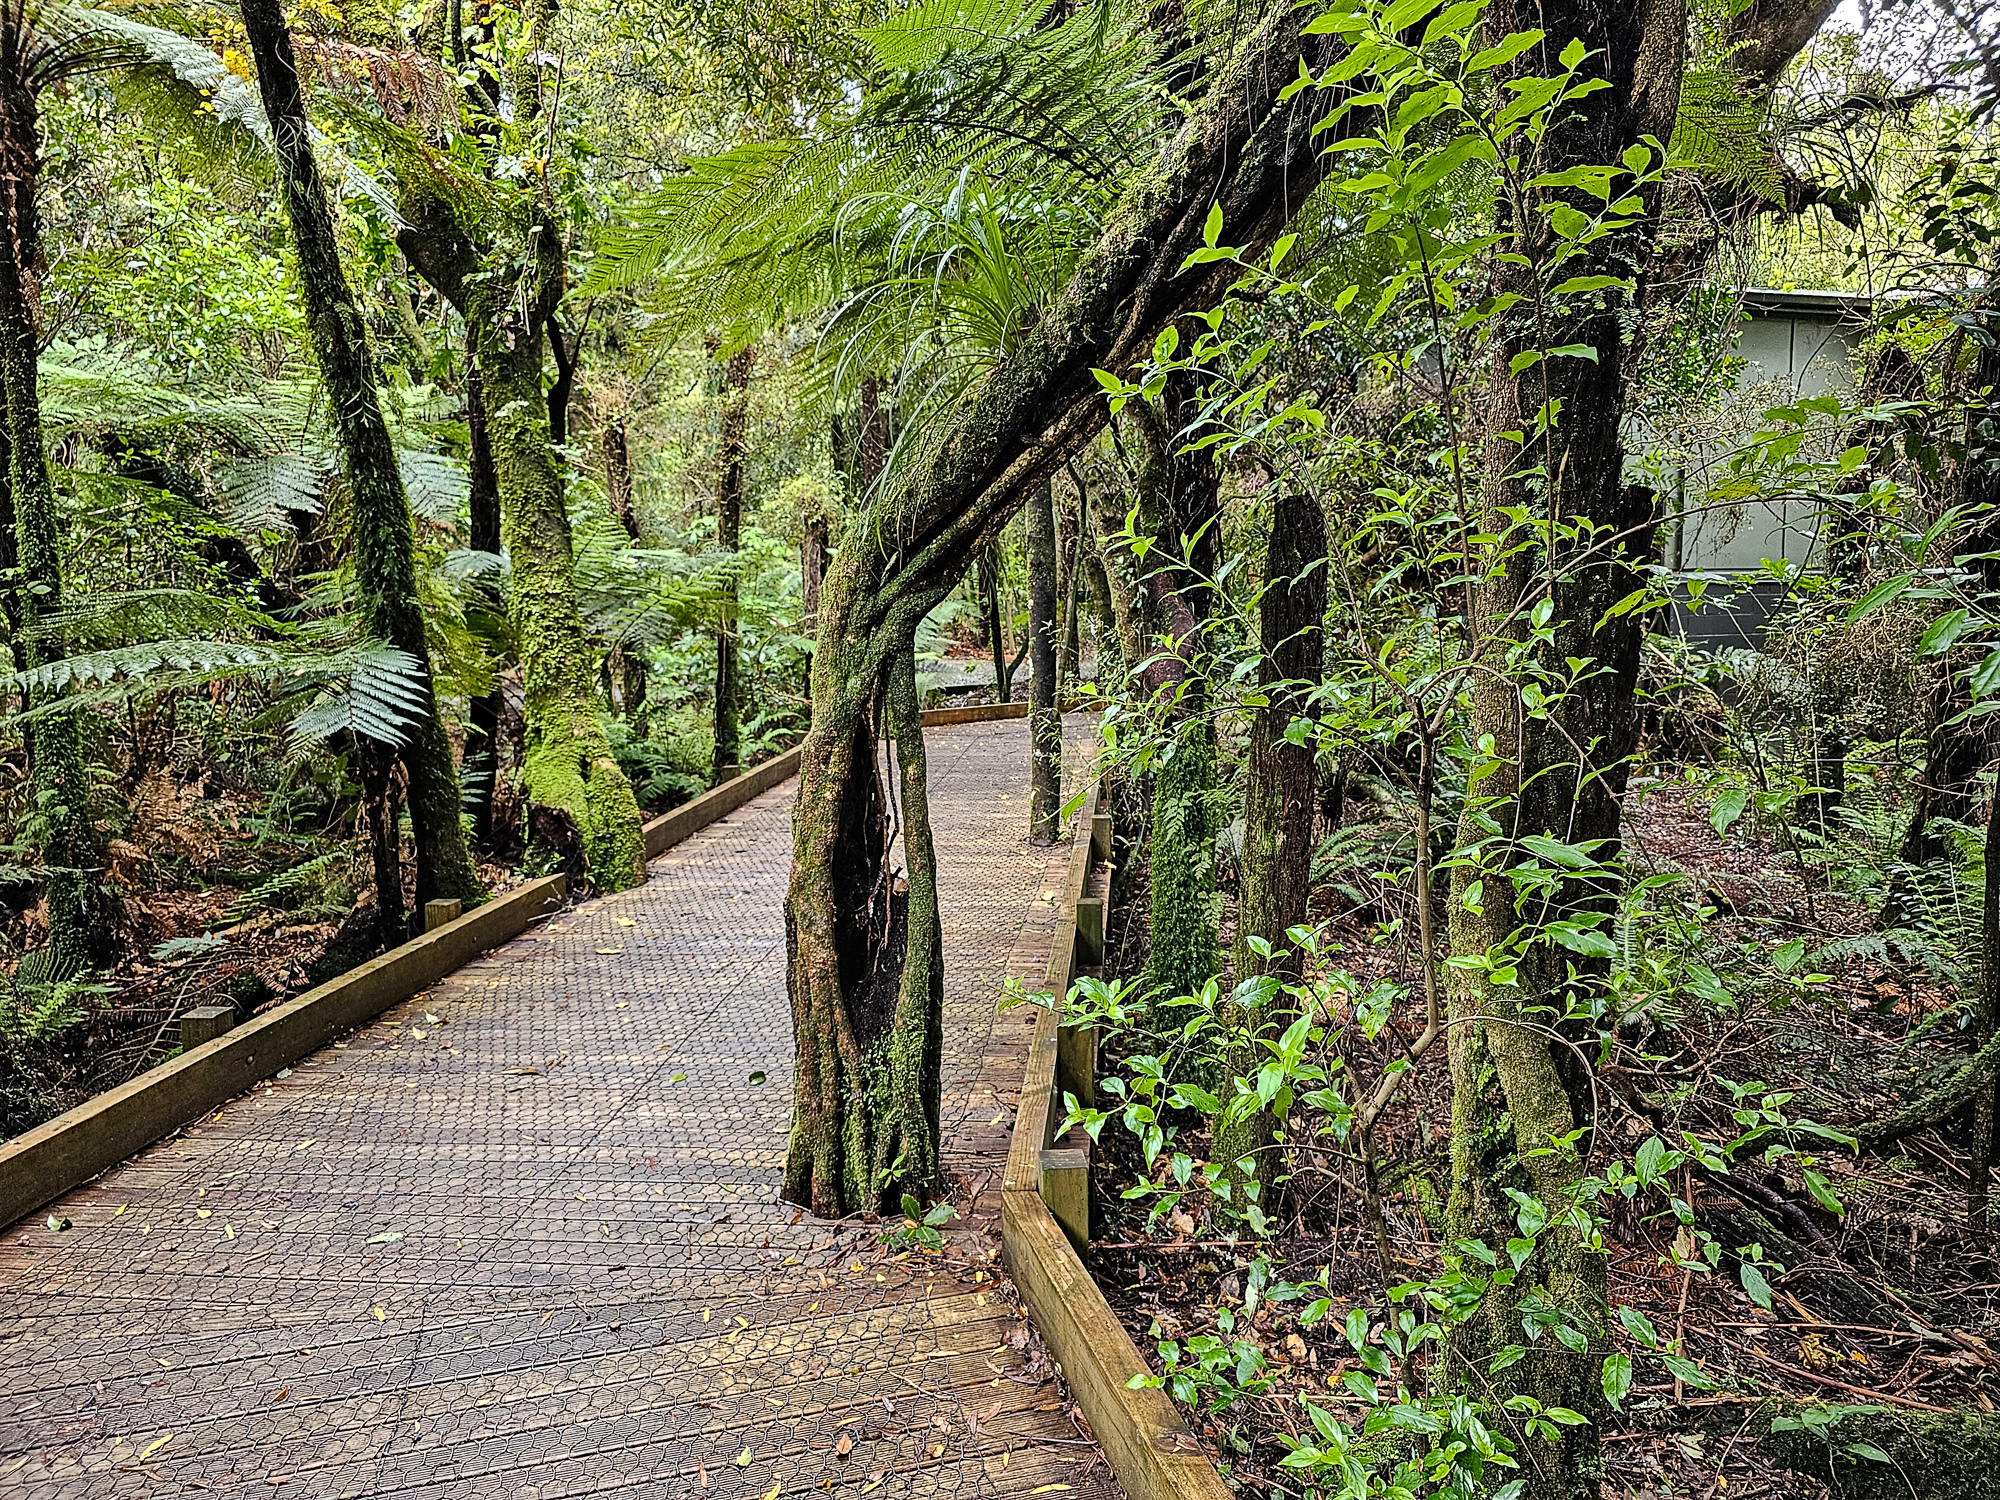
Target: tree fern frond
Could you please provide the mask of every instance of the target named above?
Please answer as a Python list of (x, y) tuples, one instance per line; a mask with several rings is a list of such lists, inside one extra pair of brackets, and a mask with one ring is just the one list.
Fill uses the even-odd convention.
[[(418, 658), (383, 642), (369, 640), (345, 652), (345, 680), (325, 681), (316, 700), (293, 720), (287, 735), (292, 754), (307, 754), (320, 743), (344, 731), (399, 749), (408, 742), (410, 729), (424, 717), (426, 676)], [(327, 669), (322, 665), (315, 674), (324, 677)]]
[(295, 514), (318, 515), (323, 511), (327, 483), (338, 467), (330, 453), (286, 448), (226, 466), (220, 474), (223, 519), (236, 531), (252, 534), (268, 530), (293, 530)]
[(454, 526), (469, 498), (469, 476), (463, 463), (448, 455), (406, 448), (398, 452), (397, 462), (412, 511), (420, 519), (441, 526)]

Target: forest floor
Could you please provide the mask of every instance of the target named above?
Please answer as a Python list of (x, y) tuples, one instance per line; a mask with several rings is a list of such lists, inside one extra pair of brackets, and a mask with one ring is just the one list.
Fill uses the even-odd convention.
[[(1967, 1125), (1958, 1123), (1912, 1135), (1877, 1157), (1822, 1144), (1813, 1152), (1845, 1211), (1835, 1216), (1814, 1203), (1794, 1170), (1746, 1158), (1737, 1170), (1751, 1191), (1781, 1202), (1809, 1254), (1769, 1276), (1769, 1306), (1754, 1301), (1739, 1281), (1734, 1254), (1752, 1234), (1739, 1223), (1743, 1203), (1704, 1183), (1675, 1184), (1727, 1253), (1717, 1274), (1681, 1270), (1671, 1250), (1680, 1227), (1655, 1196), (1651, 1212), (1620, 1202), (1609, 1223), (1611, 1306), (1638, 1309), (1697, 1366), (1710, 1390), (1679, 1380), (1614, 1329), (1637, 1371), (1622, 1412), (1604, 1432), (1608, 1497), (1820, 1496), (1830, 1491), (1779, 1462), (1771, 1421), (1799, 1401), (1834, 1425), (1805, 1434), (1841, 1468), (1872, 1462), (1846, 1450), (1862, 1424), (1957, 1410), (1991, 1413), (2000, 1390), (2000, 1256), (1966, 1227)], [(1680, 1128), (1728, 1140), (1740, 1094), (1792, 1093), (1785, 1110), (1838, 1128), (1886, 1113), (1894, 1085), (1934, 1078), (1964, 1056), (1954, 985), (1871, 952), (1875, 913), (1801, 875), (1784, 830), (1715, 832), (1705, 796), (1671, 781), (1641, 797), (1628, 826), (1638, 872), (1685, 871), (1711, 911), (1691, 940), (1728, 987), (1727, 1003), (1654, 1007), (1604, 1075), (1659, 1107), (1653, 1122), (1622, 1108), (1593, 1162), (1629, 1155), (1656, 1129), (1671, 1142)], [(1232, 1336), (1250, 1338), (1267, 1359), (1271, 1385), (1219, 1411), (1209, 1398), (1192, 1418), (1244, 1490), (1296, 1496), (1284, 1437), (1310, 1436), (1298, 1398), (1305, 1393), (1358, 1426), (1366, 1406), (1341, 1380), (1359, 1366), (1341, 1331), (1346, 1307), (1379, 1304), (1382, 1278), (1351, 1152), (1300, 1153), (1279, 1193), (1269, 1254), (1285, 1280), (1326, 1277), (1333, 1316), (1303, 1327), (1304, 1300), (1264, 1306)], [(1250, 1250), (1185, 1217), (1148, 1223), (1147, 1203), (1119, 1197), (1145, 1174), (1133, 1136), (1116, 1125), (1105, 1128), (1092, 1270), (1142, 1348), (1219, 1331), (1218, 1310), (1241, 1307)], [(1421, 1061), (1378, 1129), (1397, 1279), (1417, 1279), (1441, 1266), (1449, 1183), (1450, 1076), (1442, 1047)], [(1359, 863), (1319, 878), (1314, 915), (1330, 923), (1325, 967), (1410, 984), (1409, 947), (1385, 923), (1408, 898)], [(1114, 923), (1113, 973), (1143, 973), (1146, 900), (1142, 875)], [(1350, 1061), (1367, 1078), (1391, 1056), (1350, 1033)], [(1751, 958), (1801, 938), (1808, 957), (1787, 971)], [(1421, 1019), (1402, 1018), (1379, 1041), (1412, 1040)], [(1920, 1476), (1910, 1495), (1960, 1494)], [(1380, 809), (1362, 808), (1384, 839), (1396, 832)], [(1309, 1113), (1293, 1120), (1294, 1140), (1318, 1124)], [(1200, 1156), (1207, 1142), (1184, 1136), (1178, 1147)], [(1234, 908), (1225, 898), (1225, 952)], [(1984, 1477), (1962, 1493), (1989, 1493)]]

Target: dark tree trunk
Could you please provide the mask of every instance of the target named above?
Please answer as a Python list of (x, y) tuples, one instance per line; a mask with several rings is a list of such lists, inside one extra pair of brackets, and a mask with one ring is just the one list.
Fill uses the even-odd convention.
[[(499, 730), (503, 708), (500, 678), (506, 661), (499, 647), (505, 640), (505, 601), (496, 577), (491, 577), (478, 588), (469, 616), (495, 650), (495, 679), (491, 690), (471, 700), (464, 759), (464, 780), (473, 800), (473, 832), (480, 848), (494, 848), (494, 815), (500, 785), (501, 749)], [(470, 549), (498, 556), (501, 550), (500, 500), (486, 415), (482, 381), (476, 364), (468, 360), (467, 401), (469, 442), (468, 495)]]
[(376, 898), (376, 941), (385, 948), (401, 943), (407, 931), (401, 878), (400, 821), (392, 752), (378, 742), (356, 736), (357, 766), (369, 839)]
[(1027, 499), (1025, 534), (1029, 595), (1031, 680), (1030, 685), (1031, 792), (1028, 835), (1035, 843), (1054, 844), (1061, 831), (1062, 728), (1057, 703), (1056, 644), (1056, 565), (1052, 485), (1046, 483)]
[(978, 562), (978, 579), (987, 645), (992, 655), (995, 675), (994, 690), (995, 700), (1000, 703), (1011, 703), (1011, 673), (1008, 662), (1003, 614), (1000, 599), (1000, 542), (997, 537), (981, 555)]
[(829, 525), (825, 517), (815, 517), (805, 523), (801, 548), (802, 599), (801, 633), (810, 638), (816, 633), (820, 596), (827, 568), (829, 544)]
[[(617, 414), (605, 422), (600, 439), (608, 502), (631, 543), (638, 544), (643, 540), (635, 506), (635, 489), (624, 414)], [(642, 738), (648, 734), (647, 700), (649, 688), (649, 675), (644, 648), (624, 642), (612, 650), (606, 667), (617, 684), (620, 710), (631, 727)]]
[[(1295, 744), (1288, 735), (1293, 720), (1306, 718), (1323, 669), (1327, 597), (1325, 517), (1311, 493), (1286, 493), (1274, 505), (1259, 606), (1259, 691), (1265, 703), (1255, 711), (1250, 730), (1235, 962), (1236, 980), (1267, 973), (1291, 983), (1302, 977), (1302, 956), (1285, 934), (1307, 920), (1316, 819), (1315, 748), (1309, 737)], [(1270, 1113), (1258, 1110), (1216, 1147), (1219, 1160), (1253, 1159), (1257, 1180), (1268, 1187), (1275, 1122)], [(1255, 1069), (1256, 1051), (1249, 1036), (1234, 1050), (1238, 1074)], [(1249, 940), (1256, 936), (1272, 945), (1269, 959), (1259, 956)], [(1253, 1027), (1261, 1017), (1250, 1015), (1242, 1018)]]
[[(798, 1059), (794, 1125), (784, 1193), (820, 1213), (843, 1213), (927, 1183), (935, 1173), (936, 1075), (927, 1065), (936, 971), (903, 969), (893, 923), (858, 919), (849, 903), (872, 888), (851, 875), (875, 791), (873, 722), (893, 663), (914, 685), (910, 649), (917, 625), (963, 579), (966, 568), (1059, 464), (1101, 428), (1107, 409), (1092, 369), (1126, 370), (1148, 354), (1161, 327), (1189, 308), (1210, 306), (1229, 283), (1213, 266), (1183, 269), (1215, 204), (1233, 241), (1254, 255), (1272, 242), (1322, 169), (1310, 132), (1321, 110), (1281, 109), (1278, 94), (1297, 74), (1299, 57), (1328, 55), (1333, 44), (1302, 36), (1305, 12), (1272, 11), (1218, 78), (1198, 113), (1133, 183), (1042, 318), (957, 407), (891, 498), (879, 492), (845, 530), (821, 594), (811, 730), (803, 750), (793, 826), (794, 861), (787, 905), (790, 986)], [(937, 932), (937, 907), (919, 848), (920, 764), (900, 745), (911, 863), (908, 932)], [(861, 1039), (887, 1031), (896, 1066), (870, 1072)], [(879, 1141), (901, 1134), (901, 1166), (878, 1171)], [(886, 1029), (876, 1020), (897, 971), (900, 1018)], [(910, 953), (937, 951), (909, 940)]]
[(1219, 474), (1208, 452), (1185, 454), (1176, 438), (1192, 417), (1194, 390), (1175, 379), (1163, 394), (1163, 411), (1138, 400), (1128, 407), (1143, 453), (1136, 476), (1138, 523), (1154, 540), (1143, 579), (1148, 613), (1159, 634), (1140, 672), (1140, 681), (1175, 740), (1156, 782), (1148, 855), (1151, 979), (1171, 995), (1193, 994), (1221, 971), (1215, 842), (1226, 820), (1220, 813), (1215, 728), (1208, 716), (1206, 636), (1216, 564)]
[[(40, 162), (39, 114), (34, 82), (36, 40), (21, 8), (9, 5), (0, 21), (0, 256), (0, 403), (4, 403), (5, 484), (11, 513), (7, 551), (18, 568), (18, 583), (10, 580), (8, 614), (16, 656), (30, 672), (66, 656), (66, 639), (49, 623), (63, 608), (63, 576), (57, 512), (42, 435), (38, 366), (41, 326), (40, 279), (44, 269), (37, 202)], [(81, 719), (73, 712), (51, 711), (30, 722), (27, 734), (35, 804), (23, 830), (40, 849), (49, 922), (48, 955), (38, 967), (43, 980), (67, 980), (103, 962), (111, 951), (101, 876), (101, 849), (93, 822)], [(41, 708), (63, 696), (58, 688), (34, 687), (26, 693), (28, 708)]]
[(605, 422), (600, 439), (602, 451), (607, 497), (613, 513), (634, 544), (641, 543), (642, 535), (635, 509), (635, 484), (629, 448), (625, 416), (618, 413)]
[[(1538, 834), (1589, 847), (1609, 867), (1619, 858), (1621, 801), (1637, 727), (1635, 698), (1642, 627), (1635, 613), (1607, 619), (1609, 608), (1642, 584), (1652, 551), (1653, 494), (1622, 482), (1624, 299), (1608, 293), (1537, 322), (1522, 309), (1497, 326), (1479, 412), (1488, 444), (1477, 531), (1492, 539), (1478, 555), (1472, 649), (1494, 667), (1475, 678), (1473, 738), (1496, 756), (1460, 826), (1460, 847), (1480, 852), (1453, 873), (1451, 952), (1486, 955), (1511, 941), (1518, 920), (1506, 872), (1533, 857), (1517, 840)], [(1513, 1190), (1549, 1205), (1550, 1221), (1509, 1285), (1493, 1284), (1451, 1344), (1469, 1387), (1496, 1403), (1519, 1395), (1584, 1414), (1553, 1443), (1522, 1432), (1527, 1493), (1545, 1500), (1596, 1500), (1602, 1475), (1600, 1432), (1607, 1270), (1603, 1248), (1558, 1216), (1579, 1189), (1588, 1152), (1552, 1150), (1550, 1143), (1592, 1126), (1590, 1079), (1546, 1028), (1566, 1012), (1574, 954), (1538, 932), (1518, 964), (1518, 984), (1493, 983), (1483, 970), (1449, 968), (1452, 1012), (1448, 1036), (1454, 1085), (1452, 1235), (1483, 1241), (1504, 1267), (1518, 1230)], [(1559, 73), (1556, 52), (1578, 37), (1607, 86), (1564, 109), (1534, 165), (1541, 172), (1616, 161), (1641, 135), (1669, 133), (1677, 105), (1687, 14), (1684, 0), (1650, 0), (1635, 14), (1599, 0), (1500, 1), (1485, 13), (1489, 37), (1545, 27), (1549, 39), (1510, 65), (1517, 77)], [(1495, 206), (1513, 258), (1495, 266), (1492, 291), (1538, 301), (1537, 278), (1555, 243), (1545, 215), (1532, 207), (1520, 223), (1505, 200)], [(1519, 669), (1502, 665), (1526, 644), (1528, 615), (1547, 586), (1553, 642), (1528, 658), (1561, 679), (1571, 659), (1591, 664), (1588, 676), (1537, 717), (1523, 706)], [(1648, 264), (1657, 220), (1652, 207), (1560, 273), (1633, 276)], [(1617, 901), (1618, 878), (1609, 872), (1574, 880), (1531, 918), (1591, 916)], [(1516, 1364), (1494, 1368), (1500, 1351), (1521, 1342), (1523, 1310), (1541, 1307), (1565, 1319), (1580, 1350), (1545, 1333)], [(1568, 344), (1596, 350), (1595, 359), (1546, 358), (1515, 371), (1511, 362), (1527, 350)], [(1581, 960), (1581, 988), (1599, 983), (1603, 965)], [(1556, 409), (1560, 421), (1537, 433), (1535, 413)], [(1554, 555), (1540, 556), (1530, 543), (1554, 532)], [(1575, 532), (1543, 526), (1549, 515), (1576, 521)], [(1485, 900), (1467, 896), (1481, 877)]]
[[(1904, 864), (1917, 866), (1942, 857), (1946, 845), (1935, 825), (1942, 820), (1965, 822), (1973, 815), (1979, 775), (1993, 756), (1993, 716), (1968, 714), (1974, 701), (1965, 675), (1977, 654), (1959, 650), (1946, 656), (1932, 682), (1925, 768), (1917, 784), (1915, 804), (1899, 855)], [(2000, 391), (2000, 345), (1981, 342), (1970, 379), (1973, 396), (1968, 406), (1959, 499), (1971, 523), (1968, 533), (1953, 546), (1953, 556), (1968, 557), (1987, 608), (2000, 602), (2000, 494), (2000, 403), (1990, 392)], [(2000, 308), (1984, 310), (1990, 337), (2000, 338)]]
[[(2000, 1027), (2000, 784), (1996, 786), (1988, 813), (1983, 853), (1985, 877), (1982, 901), (1982, 952), (1979, 995), (1972, 1028), (1975, 1051), (1983, 1051)], [(1970, 1181), (1967, 1200), (1968, 1222), (1975, 1233), (1984, 1235), (1991, 1231), (1989, 1201), (1994, 1159), (1996, 1088), (1990, 1080), (1977, 1090), (1973, 1103), (1972, 1137), (1967, 1162)]]
[(719, 609), (713, 725), (713, 758), (711, 779), (715, 784), (737, 773), (741, 766), (739, 658), (737, 633), (739, 580), (733, 558), (740, 548), (747, 418), (747, 391), (755, 350), (745, 348), (728, 359), (724, 374), (717, 493), (717, 546), (733, 559), (726, 566)]
[(376, 372), (363, 318), (341, 265), (330, 207), (313, 153), (297, 69), (278, 0), (247, 0), (242, 9), (299, 263), (301, 285), (316, 360), (328, 390), (353, 508), (358, 590), (370, 632), (417, 660), (421, 676), (419, 716), (402, 751), (415, 841), (417, 910), (434, 898), (475, 899), (480, 893), (460, 820), (460, 790), (450, 742), (434, 697), (423, 618), (417, 596), (413, 526), (394, 448), (378, 405)]

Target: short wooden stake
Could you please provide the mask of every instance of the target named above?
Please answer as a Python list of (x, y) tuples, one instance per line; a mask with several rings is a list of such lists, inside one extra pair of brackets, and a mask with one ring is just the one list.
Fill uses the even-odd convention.
[(1105, 899), (1101, 897), (1085, 897), (1076, 904), (1077, 959), (1080, 965), (1088, 967), (1102, 964), (1104, 959), (1105, 939)]
[(227, 1033), (236, 1025), (237, 1015), (233, 1006), (213, 1005), (191, 1009), (181, 1016), (179, 1026), (179, 1038), (183, 1051), (189, 1051)]
[(1093, 857), (1099, 864), (1108, 863), (1111, 857), (1113, 820), (1110, 814), (1098, 813), (1092, 819), (1091, 835), (1093, 847)]
[(1079, 1149), (1049, 1148), (1040, 1153), (1040, 1196), (1079, 1254), (1087, 1247), (1089, 1239), (1089, 1164), (1087, 1152)]
[(427, 933), (461, 917), (463, 910), (463, 903), (459, 898), (431, 900), (424, 905), (424, 925)]

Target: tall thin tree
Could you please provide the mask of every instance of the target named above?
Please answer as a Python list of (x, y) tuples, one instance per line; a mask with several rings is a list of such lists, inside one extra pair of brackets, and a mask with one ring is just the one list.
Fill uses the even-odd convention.
[(435, 700), (424, 623), (417, 592), (413, 523), (394, 447), (379, 405), (376, 368), (360, 309), (341, 264), (329, 199), (315, 159), (297, 66), (279, 0), (244, 0), (242, 9), (298, 259), (311, 343), (328, 392), (353, 509), (353, 532), (358, 590), (368, 630), (417, 661), (421, 677), (419, 717), (401, 750), (415, 841), (417, 910), (430, 898), (475, 898), (480, 891), (460, 820), (460, 790), (449, 739)]

